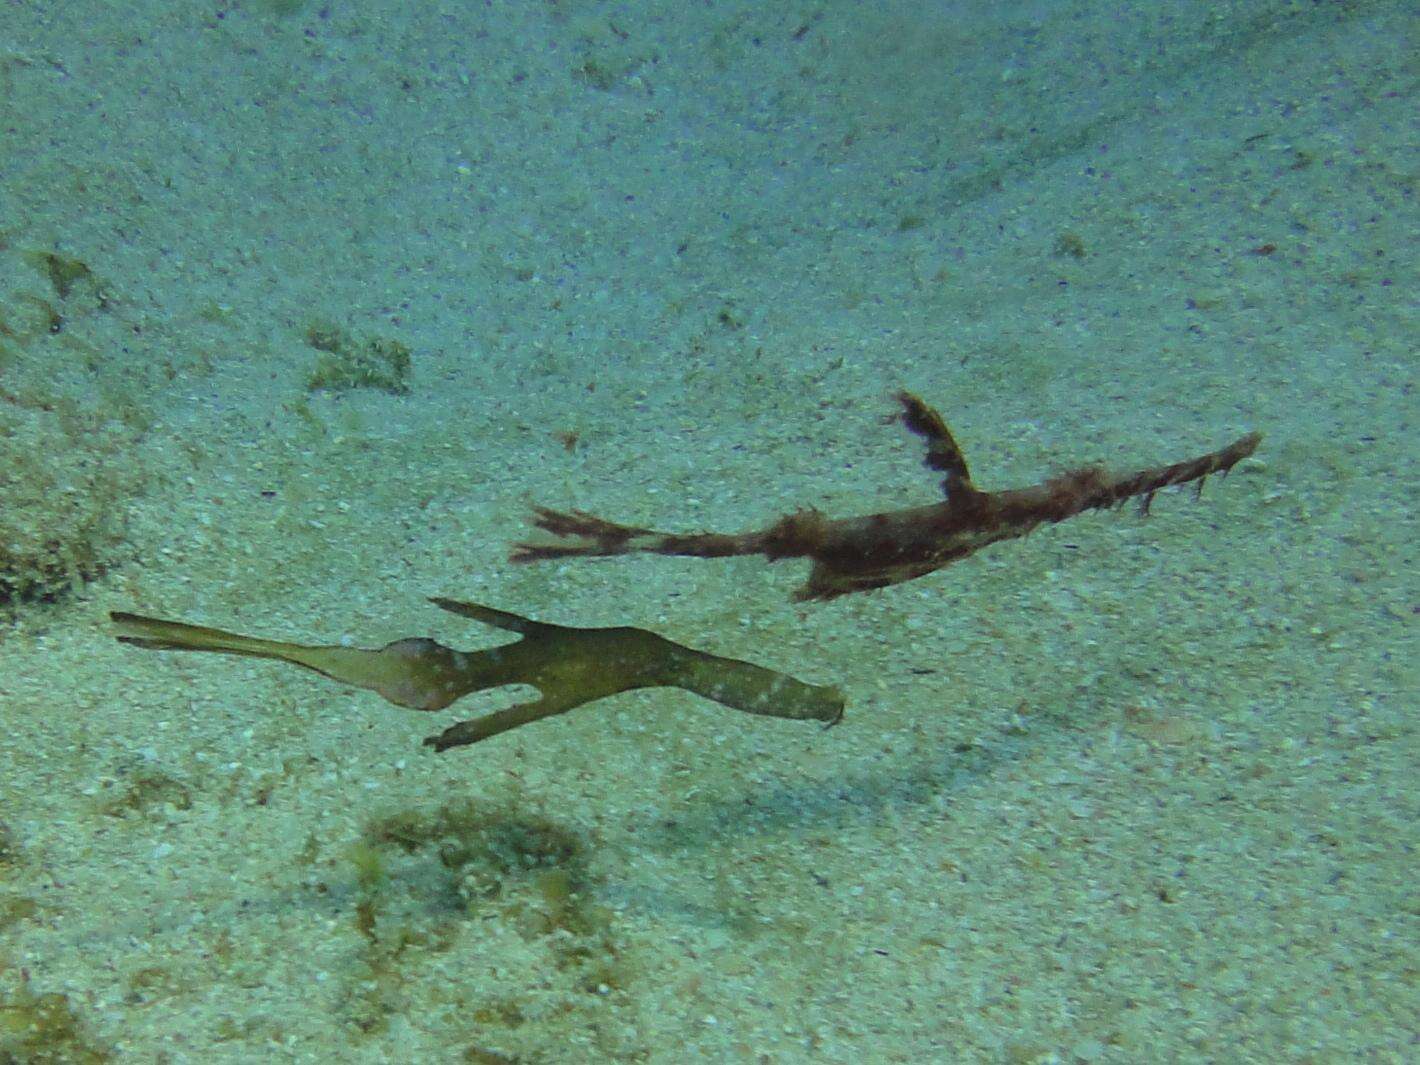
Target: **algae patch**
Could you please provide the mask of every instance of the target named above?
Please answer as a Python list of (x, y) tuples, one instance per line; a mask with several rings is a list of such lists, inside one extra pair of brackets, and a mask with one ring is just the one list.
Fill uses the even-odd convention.
[[(598, 880), (589, 869), (589, 851), (581, 835), (556, 821), (507, 803), (456, 801), (431, 813), (405, 809), (370, 821), (343, 858), (353, 886), (351, 922), (362, 946), (345, 1009), (348, 1022), (361, 1033), (380, 1034), (395, 1015), (415, 1016), (437, 1004), (471, 1021), (469, 1052), (519, 1060), (549, 1039), (548, 1025), (568, 1032), (598, 1030), (603, 1010), (628, 981), (627, 968), (612, 932), (610, 913), (591, 899)], [(520, 959), (530, 979), (505, 978), (491, 983), (481, 978), (487, 958)], [(438, 976), (454, 969), (466, 976), (450, 985)]]
[(77, 258), (48, 251), (21, 251), (0, 246), (0, 469), (0, 616), (12, 614), (25, 603), (54, 601), (72, 586), (97, 577), (115, 558), (124, 536), (124, 518), (138, 481), (127, 455), (144, 428), (144, 413), (125, 404), (118, 391), (108, 392), (106, 382), (120, 372), (105, 355), (100, 336), (114, 330), (111, 300), (89, 266)]
[(399, 341), (382, 337), (358, 337), (339, 327), (326, 323), (312, 323), (305, 331), (305, 342), (321, 354), (306, 383), (309, 391), (344, 391), (364, 388), (382, 391), (395, 395), (405, 395), (410, 391), (411, 350)]

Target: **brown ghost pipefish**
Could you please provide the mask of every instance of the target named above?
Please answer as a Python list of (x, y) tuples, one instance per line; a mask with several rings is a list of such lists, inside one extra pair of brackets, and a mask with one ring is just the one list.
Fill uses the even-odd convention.
[(761, 554), (770, 560), (807, 557), (813, 564), (807, 580), (794, 594), (796, 600), (817, 600), (897, 584), (931, 573), (994, 543), (1023, 536), (1042, 524), (1058, 523), (1091, 509), (1108, 508), (1137, 496), (1145, 514), (1155, 494), (1164, 488), (1196, 481), (1199, 493), (1208, 474), (1225, 473), (1257, 449), (1261, 434), (1249, 432), (1221, 449), (1181, 462), (1116, 475), (1094, 465), (1077, 468), (1029, 487), (987, 493), (975, 487), (965, 457), (941, 416), (917, 396), (903, 391), (898, 396), (903, 424), (926, 442), (925, 466), (944, 475), (945, 502), (834, 520), (811, 508), (788, 514), (762, 530), (735, 534), (711, 533), (673, 534), (609, 521), (581, 510), (535, 509), (534, 525), (557, 538), (552, 542), (517, 543), (510, 557), (515, 562), (642, 553), (713, 558)]

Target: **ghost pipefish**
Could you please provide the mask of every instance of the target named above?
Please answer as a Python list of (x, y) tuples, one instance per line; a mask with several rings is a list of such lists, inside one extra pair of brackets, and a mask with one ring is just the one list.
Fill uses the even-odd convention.
[(475, 743), (523, 725), (566, 712), (584, 704), (632, 689), (667, 686), (681, 688), (735, 709), (759, 715), (836, 724), (843, 714), (844, 700), (837, 688), (814, 685), (752, 663), (718, 656), (681, 645), (649, 631), (633, 627), (577, 628), (541, 622), (478, 604), (433, 597), (431, 601), (443, 609), (521, 636), (516, 642), (482, 650), (458, 651), (427, 638), (404, 638), (375, 649), (282, 642), (124, 612), (111, 613), (119, 641), (146, 649), (212, 652), (272, 659), (299, 665), (340, 682), (373, 691), (397, 706), (424, 711), (440, 711), (467, 694), (507, 685), (526, 684), (538, 689), (539, 698), (450, 726), (423, 742), (437, 751)]

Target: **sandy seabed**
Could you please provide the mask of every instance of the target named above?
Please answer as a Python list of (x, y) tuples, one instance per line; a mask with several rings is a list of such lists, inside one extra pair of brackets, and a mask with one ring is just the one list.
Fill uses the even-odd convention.
[[(1416, 16), (1406, 2), (906, 3), (150, 3), (8, 3), (0, 11), (0, 805), (0, 1062), (1404, 1062), (1420, 1054), (1415, 523)], [(571, 625), (633, 625), (845, 690), (849, 713), (838, 728), (746, 717), (667, 688), (627, 695), (436, 757), (420, 737), (527, 693), (480, 696), (434, 718), (269, 662), (140, 653), (111, 639), (105, 612), (126, 609), (287, 639), (369, 645), (418, 634), (470, 649), (499, 639), (426, 603), (445, 594)], [(1150, 515), (1088, 515), (896, 588), (806, 606), (789, 602), (803, 564), (643, 558), (509, 566), (534, 502), (672, 530), (755, 528), (802, 505), (839, 516), (932, 501), (938, 484), (892, 412), (896, 389), (914, 390), (946, 415), (983, 488), (1023, 485), (1083, 461), (1124, 469), (1184, 458), (1259, 429), (1263, 448), (1225, 480), (1157, 498)]]

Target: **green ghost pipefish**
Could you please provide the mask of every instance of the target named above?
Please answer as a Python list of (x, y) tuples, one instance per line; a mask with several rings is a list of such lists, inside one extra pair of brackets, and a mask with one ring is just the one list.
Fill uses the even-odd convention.
[(212, 652), (275, 659), (308, 668), (340, 682), (373, 691), (397, 706), (426, 711), (441, 710), (468, 694), (506, 685), (526, 684), (538, 689), (541, 698), (456, 724), (423, 741), (438, 751), (471, 743), (633, 688), (675, 686), (750, 714), (835, 724), (842, 716), (845, 701), (837, 688), (813, 685), (745, 661), (721, 657), (683, 646), (649, 631), (632, 627), (578, 628), (549, 624), (477, 604), (433, 597), (432, 602), (446, 610), (522, 636), (514, 643), (476, 651), (456, 651), (428, 638), (404, 638), (375, 649), (286, 643), (123, 612), (110, 613), (120, 641), (148, 649)]

